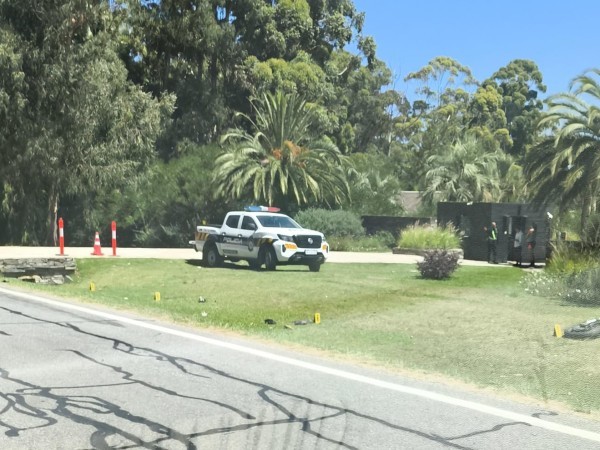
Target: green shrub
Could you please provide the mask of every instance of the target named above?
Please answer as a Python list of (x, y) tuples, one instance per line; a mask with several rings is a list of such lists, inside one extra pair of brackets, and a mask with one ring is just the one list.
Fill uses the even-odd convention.
[(365, 239), (369, 239), (378, 242), (387, 249), (390, 250), (394, 247), (396, 243), (396, 239), (392, 233), (387, 231), (378, 231), (373, 235), (369, 236)]
[(365, 234), (360, 217), (354, 213), (344, 210), (309, 209), (298, 213), (293, 217), (301, 226), (322, 232), (329, 240), (334, 237), (364, 237)]
[(449, 224), (444, 227), (438, 227), (427, 225), (423, 226), (419, 225), (411, 226), (402, 231), (398, 243), (398, 247), (410, 249), (447, 249), (460, 248), (460, 241), (455, 228)]
[(423, 261), (417, 263), (417, 266), (423, 278), (432, 279), (442, 279), (449, 278), (452, 273), (457, 269), (459, 257), (456, 253), (441, 249), (432, 250), (426, 251)]
[(381, 231), (373, 235), (367, 236), (363, 227), (360, 217), (355, 213), (345, 210), (310, 209), (297, 213), (294, 218), (298, 223), (304, 227), (320, 231), (324, 233), (332, 251), (344, 251), (377, 252), (389, 251), (395, 244), (395, 237), (390, 233), (385, 231)]
[(566, 301), (582, 305), (596, 306), (600, 306), (600, 267), (596, 267), (588, 270), (570, 275), (566, 279), (566, 291), (562, 298)]
[(375, 252), (382, 252), (389, 251), (395, 245), (395, 238), (391, 233), (383, 231), (370, 236), (356, 237), (343, 236), (341, 237), (334, 236), (327, 238), (332, 250), (337, 251)]
[(115, 190), (108, 199), (106, 194), (99, 210), (95, 214), (100, 217), (116, 219), (119, 227), (119, 242), (120, 246), (153, 247), (186, 247), (193, 236), (196, 226), (205, 220), (209, 223), (219, 223), (231, 207), (225, 200), (214, 198), (215, 187), (211, 182), (212, 163), (220, 150), (216, 145), (202, 146), (185, 141), (178, 145), (179, 157), (172, 159), (168, 163), (157, 161), (145, 175), (140, 177), (123, 191)]
[(574, 248), (564, 243), (558, 243), (553, 249), (551, 257), (548, 262), (544, 275), (530, 276), (526, 281), (526, 291), (536, 295), (547, 296), (557, 296), (567, 302), (583, 305), (600, 305), (600, 267), (597, 252), (588, 249)]

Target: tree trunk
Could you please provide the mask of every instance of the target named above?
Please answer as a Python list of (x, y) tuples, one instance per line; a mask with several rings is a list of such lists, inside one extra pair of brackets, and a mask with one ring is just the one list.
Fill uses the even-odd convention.
[(589, 189), (584, 195), (582, 206), (581, 217), (581, 221), (580, 225), (582, 234), (583, 234), (589, 220), (590, 215), (592, 208), (592, 194)]
[(47, 243), (57, 247), (58, 234), (58, 230), (57, 215), (59, 195), (54, 186), (52, 186), (49, 193), (48, 200), (48, 223), (47, 229), (49, 235), (47, 239)]

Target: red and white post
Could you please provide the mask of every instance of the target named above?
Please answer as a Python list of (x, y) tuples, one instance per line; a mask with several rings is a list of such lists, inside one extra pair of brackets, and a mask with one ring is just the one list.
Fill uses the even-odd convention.
[(58, 222), (59, 232), (59, 237), (60, 255), (64, 257), (64, 222), (62, 218), (59, 218)]
[(117, 247), (116, 234), (116, 221), (112, 221), (111, 225), (112, 235), (112, 255), (115, 256), (116, 256)]

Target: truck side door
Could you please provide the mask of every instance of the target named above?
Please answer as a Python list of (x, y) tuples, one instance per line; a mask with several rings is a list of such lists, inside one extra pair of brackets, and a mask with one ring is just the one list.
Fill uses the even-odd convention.
[(228, 214), (224, 222), (220, 232), (221, 249), (224, 256), (238, 257), (242, 245), (241, 238), (239, 235), (239, 226), (241, 215), (239, 214)]
[(240, 248), (240, 256), (246, 258), (258, 258), (258, 246), (255, 245), (254, 238), (255, 231), (257, 230), (258, 226), (254, 218), (250, 215), (245, 215), (242, 217), (241, 226), (239, 230), (238, 230), (240, 238), (242, 239), (242, 245)]

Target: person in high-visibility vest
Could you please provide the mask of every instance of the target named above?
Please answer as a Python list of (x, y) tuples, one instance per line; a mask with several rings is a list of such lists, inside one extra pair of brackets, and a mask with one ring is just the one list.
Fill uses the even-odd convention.
[(492, 222), (490, 228), (484, 227), (484, 232), (485, 230), (487, 234), (488, 252), (488, 263), (498, 264), (497, 259), (497, 246), (498, 232), (497, 227), (495, 222)]

